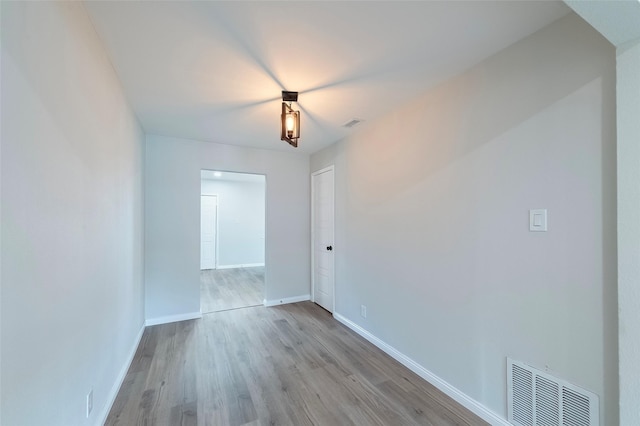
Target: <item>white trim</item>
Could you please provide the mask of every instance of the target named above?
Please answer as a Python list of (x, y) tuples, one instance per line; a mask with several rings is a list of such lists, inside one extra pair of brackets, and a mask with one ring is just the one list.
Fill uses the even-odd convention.
[(334, 165), (330, 165), (326, 167), (313, 172), (312, 171), (312, 176), (321, 174), (328, 171), (333, 170), (333, 171), (335, 170), (335, 166)]
[(215, 252), (214, 263), (215, 269), (218, 269), (219, 257), (219, 203), (220, 199), (218, 194), (215, 194), (216, 199), (215, 214), (216, 221), (215, 226)]
[(305, 301), (309, 301), (311, 295), (307, 294), (298, 296), (279, 299), (269, 300), (263, 300), (264, 306), (268, 307), (280, 305), (300, 302)]
[(145, 326), (150, 326), (169, 323), (188, 320), (197, 319), (202, 318), (202, 314), (199, 310), (198, 312), (196, 312), (181, 314), (159, 317), (148, 319), (145, 322)]
[(256, 267), (265, 266), (265, 263), (252, 263), (248, 264), (244, 264), (226, 265), (220, 265), (215, 269), (232, 269), (237, 268)]
[(340, 322), (360, 335), (412, 371), (469, 410), (494, 426), (510, 426), (507, 420), (453, 386), (430, 371), (396, 349), (345, 317), (339, 314), (334, 312), (333, 317)]
[[(315, 260), (314, 262), (315, 234), (314, 228), (315, 222), (315, 207), (314, 203), (315, 197), (315, 193), (314, 178), (323, 173), (331, 171), (333, 175), (333, 186), (332, 190), (333, 194), (333, 206), (332, 210), (333, 224), (333, 237), (334, 241), (333, 244), (335, 248), (335, 167), (333, 164), (311, 173), (311, 255), (311, 289), (310, 300), (315, 302)], [(332, 292), (332, 307), (331, 312), (335, 312), (335, 251), (333, 251), (333, 270), (332, 285), (333, 287)]]
[(107, 417), (113, 405), (132, 362), (139, 345), (145, 329), (145, 325), (143, 325), (135, 338), (134, 343), (125, 362), (122, 367), (108, 395), (107, 402), (104, 406), (102, 411), (99, 416), (95, 417), (99, 420), (95, 425), (104, 425), (107, 419)]

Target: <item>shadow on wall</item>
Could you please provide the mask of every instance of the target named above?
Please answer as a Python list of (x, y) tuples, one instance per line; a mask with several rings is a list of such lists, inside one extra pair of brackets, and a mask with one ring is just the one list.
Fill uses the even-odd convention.
[[(593, 32), (583, 32), (590, 37), (576, 44), (568, 26), (553, 25), (536, 34), (536, 39), (529, 37), (475, 67), (473, 73), (467, 73), (443, 83), (403, 108), (365, 128), (346, 144), (350, 186), (365, 206), (375, 206), (381, 199), (378, 194), (399, 194), (451, 163), (465, 156), (531, 117), (570, 95), (591, 82), (603, 76), (607, 59), (593, 60), (594, 45), (610, 47), (604, 38)], [(567, 63), (567, 73), (557, 73), (558, 67)], [(513, 54), (515, 46), (524, 53), (519, 56)], [(370, 193), (362, 190), (375, 186), (377, 191)], [(581, 20), (576, 15), (565, 19)], [(608, 52), (604, 47), (599, 52)], [(496, 76), (500, 83), (495, 85)], [(521, 78), (528, 75), (528, 81)]]

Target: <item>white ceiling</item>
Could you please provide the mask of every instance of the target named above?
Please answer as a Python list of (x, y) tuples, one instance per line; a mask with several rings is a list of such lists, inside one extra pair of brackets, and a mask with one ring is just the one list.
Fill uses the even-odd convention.
[(98, 33), (104, 42), (127, 95), (146, 133), (222, 143), (288, 151), (297, 150), (279, 140), (279, 119), (282, 90), (300, 91), (298, 107), (302, 111), (301, 136), (298, 152), (313, 153), (358, 129), (344, 129), (341, 125), (355, 117), (370, 121), (415, 97), (437, 83), (457, 74), (568, 13), (568, 7), (557, 1), (477, 1), (357, 2), (215, 2), (197, 1), (151, 2), (90, 1), (85, 4)]

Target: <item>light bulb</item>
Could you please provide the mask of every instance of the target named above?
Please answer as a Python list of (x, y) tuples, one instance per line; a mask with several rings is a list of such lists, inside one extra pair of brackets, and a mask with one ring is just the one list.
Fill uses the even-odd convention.
[(294, 119), (293, 114), (287, 114), (286, 119), (286, 129), (288, 132), (292, 132), (294, 128)]

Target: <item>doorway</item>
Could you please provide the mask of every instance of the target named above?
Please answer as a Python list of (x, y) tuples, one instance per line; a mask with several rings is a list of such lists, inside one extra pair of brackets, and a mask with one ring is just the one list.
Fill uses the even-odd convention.
[(211, 170), (201, 170), (201, 260), (200, 283), (200, 307), (203, 314), (258, 305), (263, 304), (265, 290), (265, 208), (266, 180), (264, 175), (251, 174)]
[(314, 302), (330, 312), (334, 312), (335, 299), (334, 276), (334, 167), (331, 166), (313, 173), (311, 177), (312, 183), (312, 266), (313, 270), (312, 279), (312, 297)]

